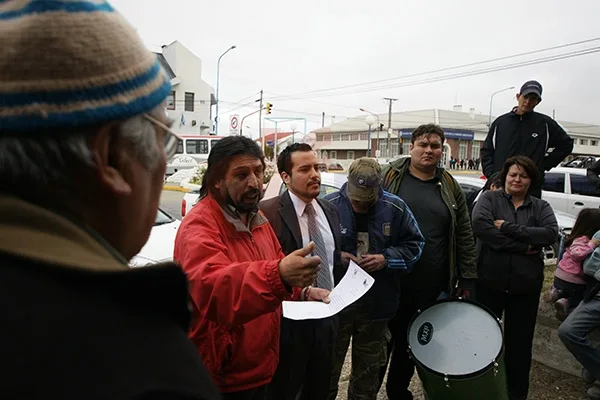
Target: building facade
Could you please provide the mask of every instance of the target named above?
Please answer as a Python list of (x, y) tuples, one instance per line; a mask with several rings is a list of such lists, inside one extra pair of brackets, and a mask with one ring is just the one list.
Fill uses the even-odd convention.
[(173, 88), (167, 99), (167, 113), (175, 122), (173, 126), (174, 130), (182, 136), (197, 135), (208, 135), (213, 131), (212, 116), (212, 106), (216, 104), (214, 89), (202, 79), (202, 60), (179, 42), (176, 41), (162, 47), (162, 53), (156, 53), (171, 81)]
[[(384, 161), (409, 154), (412, 131), (420, 125), (432, 123), (441, 126), (445, 133), (445, 138), (443, 162), (447, 167), (450, 158), (467, 161), (471, 159), (475, 161), (480, 158), (480, 151), (488, 132), (489, 115), (476, 114), (474, 109), (464, 113), (461, 106), (454, 106), (454, 110), (430, 109), (393, 113), (391, 128), (387, 127), (388, 114), (380, 114), (376, 116), (376, 122), (371, 127), (370, 135), (365, 115), (352, 118), (312, 131), (316, 136), (315, 148), (322, 162), (338, 162), (343, 165), (351, 163), (353, 159), (370, 155)], [(575, 140), (573, 155), (587, 154), (600, 156), (600, 126), (567, 122), (558, 122)], [(385, 123), (380, 131), (380, 121)]]

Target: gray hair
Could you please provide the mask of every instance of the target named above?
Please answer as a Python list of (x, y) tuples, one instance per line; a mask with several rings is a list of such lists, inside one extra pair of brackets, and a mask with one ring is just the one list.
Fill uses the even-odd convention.
[[(8, 188), (9, 193), (18, 194), (28, 187), (33, 191), (42, 191), (50, 185), (57, 188), (70, 189), (75, 183), (73, 182), (74, 172), (83, 165), (94, 169), (95, 165), (90, 147), (90, 140), (93, 136), (96, 128), (84, 127), (79, 127), (39, 134), (32, 133), (0, 135), (0, 187)], [(137, 158), (144, 167), (152, 170), (156, 169), (162, 148), (157, 144), (154, 125), (142, 116), (138, 115), (118, 123), (116, 131), (126, 146), (130, 146)], [(155, 109), (150, 115), (155, 115), (165, 110)]]

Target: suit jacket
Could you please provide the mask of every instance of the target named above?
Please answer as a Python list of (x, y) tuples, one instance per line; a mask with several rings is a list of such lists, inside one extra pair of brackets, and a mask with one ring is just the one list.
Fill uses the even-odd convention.
[[(260, 209), (266, 216), (273, 228), (278, 238), (283, 251), (286, 255), (294, 251), (303, 247), (302, 237), (295, 208), (288, 191), (285, 191), (282, 195), (263, 201), (259, 205)], [(337, 284), (345, 274), (346, 268), (343, 267), (341, 260), (341, 237), (339, 217), (335, 208), (329, 201), (318, 198), (316, 200), (323, 210), (328, 220), (335, 244), (333, 273), (334, 277), (334, 283)]]

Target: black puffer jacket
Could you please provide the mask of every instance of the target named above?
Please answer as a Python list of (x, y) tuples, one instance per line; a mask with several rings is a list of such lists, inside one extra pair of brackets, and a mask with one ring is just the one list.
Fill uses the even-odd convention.
[[(487, 191), (480, 196), (473, 210), (473, 231), (477, 238), (478, 264), (478, 281), (482, 284), (496, 290), (513, 294), (535, 293), (540, 291), (542, 286), (544, 264), (539, 251), (534, 254), (527, 254), (530, 245), (538, 249), (555, 243), (558, 236), (558, 225), (553, 211), (550, 205), (545, 201), (528, 195), (522, 206), (515, 210), (509, 195), (501, 191)], [(495, 228), (494, 220), (505, 220), (501, 229)]]
[[(560, 163), (573, 150), (573, 140), (558, 123), (547, 115), (535, 112), (519, 115), (514, 110), (497, 118), (492, 124), (481, 151), (483, 172), (488, 179), (493, 173), (501, 171), (503, 165), (507, 158), (518, 155), (523, 155), (532, 159), (542, 174)], [(549, 148), (554, 150), (548, 154)]]

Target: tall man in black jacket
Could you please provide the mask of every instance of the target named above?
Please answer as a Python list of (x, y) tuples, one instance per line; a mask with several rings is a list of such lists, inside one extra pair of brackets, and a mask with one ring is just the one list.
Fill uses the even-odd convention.
[[(542, 85), (536, 81), (527, 81), (521, 88), (516, 97), (518, 104), (512, 111), (498, 117), (492, 124), (481, 151), (483, 173), (488, 178), (493, 174), (500, 171), (506, 159), (516, 155), (523, 155), (532, 159), (538, 168), (543, 177), (544, 172), (558, 165), (573, 150), (573, 141), (554, 119), (544, 114), (538, 113), (533, 110), (542, 101)], [(531, 189), (530, 195), (540, 198), (543, 182), (543, 178), (537, 187)], [(548, 153), (549, 148), (554, 150)]]

